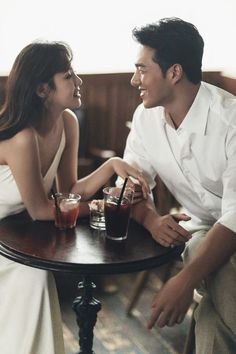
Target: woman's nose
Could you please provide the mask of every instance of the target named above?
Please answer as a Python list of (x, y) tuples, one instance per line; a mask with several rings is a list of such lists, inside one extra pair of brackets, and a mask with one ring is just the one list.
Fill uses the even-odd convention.
[(79, 81), (79, 85), (80, 87), (83, 83), (82, 79), (78, 76), (77, 75), (77, 80)]
[(83, 83), (82, 79), (75, 73), (74, 74), (74, 82), (75, 86), (81, 86)]

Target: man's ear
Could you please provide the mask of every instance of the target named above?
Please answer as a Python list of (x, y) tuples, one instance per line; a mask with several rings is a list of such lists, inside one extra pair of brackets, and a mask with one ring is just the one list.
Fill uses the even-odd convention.
[(183, 70), (181, 65), (179, 64), (173, 64), (168, 70), (168, 74), (173, 83), (178, 83), (181, 79), (183, 76)]
[(39, 84), (36, 90), (36, 93), (40, 98), (45, 99), (47, 96), (49, 92), (49, 87), (47, 83), (43, 83)]

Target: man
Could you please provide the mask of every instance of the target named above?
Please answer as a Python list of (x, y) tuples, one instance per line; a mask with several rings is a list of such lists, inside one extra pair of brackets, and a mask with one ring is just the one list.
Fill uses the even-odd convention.
[(128, 137), (124, 157), (126, 161), (142, 169), (145, 177), (149, 180), (151, 188), (155, 186), (154, 179), (157, 173), (178, 201), (186, 209), (186, 214), (159, 216), (150, 198), (134, 205), (133, 217), (147, 228), (157, 242), (166, 247), (186, 243), (184, 254), (185, 268), (165, 283), (154, 299), (148, 328), (152, 328), (155, 323), (160, 327), (173, 325), (182, 321), (192, 301), (193, 291), (201, 285), (203, 297), (196, 313), (196, 354), (223, 354), (235, 353), (236, 347), (236, 198), (236, 98), (225, 91), (201, 81), (201, 67), (204, 42), (194, 25), (177, 18), (167, 18), (133, 31), (133, 35), (140, 45), (136, 68), (130, 84), (139, 89), (143, 103), (136, 109), (133, 119), (131, 131)]

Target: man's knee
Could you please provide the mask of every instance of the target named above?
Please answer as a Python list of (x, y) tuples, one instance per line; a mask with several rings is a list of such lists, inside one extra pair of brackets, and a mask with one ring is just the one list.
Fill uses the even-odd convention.
[(215, 308), (215, 307), (210, 296), (206, 294), (202, 299), (200, 303), (195, 312), (196, 328), (195, 327), (196, 339), (196, 353), (199, 354), (223, 354), (221, 353), (233, 354), (235, 353), (236, 343), (236, 339), (235, 335), (229, 327), (225, 323)]

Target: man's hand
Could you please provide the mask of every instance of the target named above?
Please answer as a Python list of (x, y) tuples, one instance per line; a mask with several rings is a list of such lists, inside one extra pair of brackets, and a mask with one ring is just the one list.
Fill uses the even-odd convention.
[(139, 191), (135, 192), (135, 201), (141, 201), (133, 205), (132, 216), (136, 221), (140, 223), (151, 233), (153, 238), (160, 244), (165, 247), (169, 247), (173, 245), (180, 245), (188, 241), (192, 236), (185, 228), (179, 225), (179, 221), (187, 221), (192, 218), (183, 213), (178, 213), (170, 215), (160, 216), (157, 211), (150, 197), (146, 200), (140, 200), (140, 194)]
[(182, 213), (178, 214), (175, 214), (156, 217), (149, 229), (151, 232), (154, 239), (164, 247), (169, 247), (173, 245), (180, 245), (188, 241), (192, 236), (188, 231), (178, 224), (179, 221), (187, 221), (191, 219), (188, 215)]
[(187, 286), (185, 282), (180, 275), (173, 277), (167, 281), (164, 285), (158, 292), (153, 301), (151, 315), (147, 326), (150, 330), (156, 322), (158, 327), (171, 326), (178, 324), (182, 322), (187, 311), (192, 302), (193, 296), (193, 292), (194, 288), (191, 286)]

